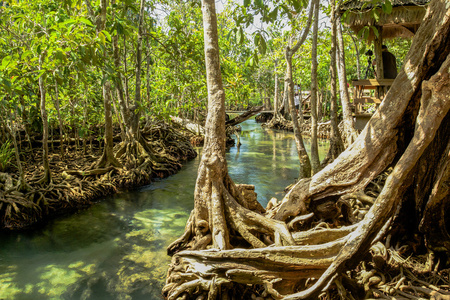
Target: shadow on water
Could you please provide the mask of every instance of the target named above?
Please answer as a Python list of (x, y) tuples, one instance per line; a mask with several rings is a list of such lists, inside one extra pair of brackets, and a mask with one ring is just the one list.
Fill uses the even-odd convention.
[[(170, 259), (166, 254), (166, 246), (183, 232), (186, 221), (193, 206), (193, 194), (200, 155), (197, 158), (187, 163), (178, 174), (153, 183), (147, 187), (109, 197), (89, 208), (74, 215), (53, 220), (41, 228), (29, 232), (13, 233), (4, 233), (0, 235), (0, 300), (43, 299), (161, 299), (161, 291)], [(284, 188), (295, 180), (298, 173), (298, 160), (292, 133), (260, 129), (260, 125), (253, 120), (249, 120), (242, 124), (241, 143), (240, 149), (233, 147), (227, 154), (228, 165), (231, 176), (236, 183), (254, 184), (260, 202), (265, 206), (272, 196), (282, 199)], [(323, 156), (327, 145), (320, 146)]]

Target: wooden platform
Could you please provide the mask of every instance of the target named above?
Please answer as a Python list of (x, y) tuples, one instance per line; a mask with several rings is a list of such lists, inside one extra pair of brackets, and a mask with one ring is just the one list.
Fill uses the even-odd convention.
[(353, 93), (353, 104), (355, 108), (355, 112), (354, 116), (355, 120), (355, 129), (362, 130), (370, 119), (372, 114), (368, 113), (364, 113), (364, 105), (372, 103), (378, 106), (382, 102), (387, 91), (394, 81), (394, 79), (366, 79), (364, 80), (353, 80), (352, 84), (354, 88)]

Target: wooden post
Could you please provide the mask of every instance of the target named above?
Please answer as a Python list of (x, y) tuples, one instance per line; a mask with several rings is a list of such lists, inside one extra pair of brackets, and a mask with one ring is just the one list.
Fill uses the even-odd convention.
[[(375, 27), (377, 28), (378, 32), (378, 38), (375, 34), (374, 37), (374, 51), (376, 62), (376, 79), (384, 79), (384, 70), (383, 66), (382, 49), (383, 40), (382, 39), (382, 33), (383, 27), (381, 26), (376, 25)], [(376, 96), (380, 98), (380, 99), (384, 96), (384, 92), (383, 87), (378, 87), (376, 90)]]

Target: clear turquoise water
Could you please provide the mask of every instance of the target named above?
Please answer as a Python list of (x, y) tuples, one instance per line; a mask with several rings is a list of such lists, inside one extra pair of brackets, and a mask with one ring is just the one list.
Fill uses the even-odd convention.
[[(0, 234), (0, 300), (41, 299), (161, 299), (161, 291), (170, 259), (165, 252), (166, 246), (183, 232), (186, 221), (193, 206), (193, 193), (200, 156), (187, 163), (180, 172), (172, 176), (135, 191), (119, 194), (108, 198), (77, 214), (56, 219), (42, 227), (29, 232)], [(282, 198), (284, 188), (295, 180), (298, 174), (298, 159), (292, 133), (263, 129), (253, 120), (249, 120), (242, 124), (241, 144), (240, 148), (232, 147), (227, 155), (228, 165), (231, 176), (236, 183), (254, 184), (260, 202), (265, 206), (271, 197)], [(322, 142), (320, 147), (323, 158), (327, 146), (327, 142)]]

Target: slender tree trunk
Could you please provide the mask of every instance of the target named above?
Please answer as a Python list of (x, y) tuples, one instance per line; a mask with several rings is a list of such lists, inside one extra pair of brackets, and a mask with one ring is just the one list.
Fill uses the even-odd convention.
[(19, 95), (19, 99), (21, 106), (21, 113), (22, 121), (24, 125), (27, 141), (28, 141), (30, 149), (32, 148), (32, 145), (30, 135), (31, 130), (30, 129), (30, 123), (28, 119), (28, 115), (24, 99), (22, 95)]
[(361, 68), (360, 55), (360, 51), (357, 42), (356, 38), (351, 34), (350, 35), (350, 36), (352, 39), (354, 46), (356, 54), (356, 59), (357, 73), (357, 77), (359, 81), (361, 78)]
[[(288, 94), (289, 88), (289, 84), (288, 84), (285, 79), (284, 84), (283, 90), (284, 88), (284, 90), (282, 102), (282, 107), (279, 108), (282, 109), (283, 109), (283, 115), (286, 120), (289, 113), (289, 98)], [(285, 73), (285, 78), (288, 76), (287, 71)]]
[(8, 126), (4, 119), (2, 115), (0, 113), (0, 124), (3, 125), (1, 129), (6, 137), (7, 132), (10, 135), (13, 142), (14, 150), (15, 154), (16, 164), (17, 170), (19, 174), (19, 179), (17, 184), (16, 189), (20, 191), (26, 191), (29, 187), (25, 179), (25, 175), (20, 158), (20, 150), (17, 141), (17, 132), (15, 124), (16, 122), (10, 121), (10, 126)]
[(55, 76), (55, 106), (57, 113), (59, 125), (60, 143), (60, 152), (61, 158), (64, 158), (64, 148), (63, 129), (63, 124), (60, 111), (59, 91), (58, 87), (58, 83)]
[[(104, 103), (105, 127), (104, 139), (105, 143), (104, 148), (104, 152), (102, 158), (97, 162), (96, 167), (100, 167), (112, 165), (117, 167), (121, 165), (114, 155), (113, 146), (113, 132), (112, 111), (111, 100), (110, 96), (111, 84), (109, 80), (104, 80), (102, 88), (103, 99)], [(98, 32), (104, 30), (106, 25), (106, 15), (108, 4), (108, 0), (101, 0), (100, 3), (101, 12), (100, 13), (98, 25)], [(104, 54), (106, 57), (106, 52)], [(105, 77), (105, 73), (103, 72), (103, 73)]]
[(299, 104), (298, 117), (298, 121), (300, 125), (300, 132), (303, 132), (304, 119), (303, 108), (304, 110), (303, 103), (302, 90), (302, 86), (300, 83), (299, 88)]
[[(117, 117), (117, 121), (118, 121), (121, 133), (120, 134), (122, 140), (123, 142), (126, 138), (126, 128), (125, 130), (121, 111), (117, 108), (116, 101), (114, 95), (115, 94), (111, 91), (110, 97), (112, 101), (112, 105), (114, 112)], [(116, 94), (118, 94), (117, 92)]]
[(337, 71), (336, 60), (337, 48), (336, 50), (337, 42), (337, 19), (336, 4), (335, 0), (331, 0), (331, 30), (330, 71), (331, 82), (330, 83), (331, 90), (330, 107), (330, 120), (331, 124), (330, 135), (330, 147), (326, 159), (323, 161), (326, 163), (330, 163), (339, 156), (340, 152), (344, 151), (344, 146), (341, 137), (338, 125), (337, 113), (338, 109), (337, 100)]
[[(147, 57), (146, 66), (147, 67), (146, 72), (146, 83), (147, 105), (151, 105), (150, 100), (151, 87), (150, 80), (150, 76), (151, 58), (150, 53), (147, 53)], [(148, 52), (150, 48), (149, 43), (149, 39), (148, 34), (147, 32), (146, 43), (146, 48)]]
[[(296, 44), (291, 50), (288, 46), (286, 49), (285, 57), (287, 65), (285, 80), (285, 87), (287, 87), (285, 94), (289, 101), (291, 114), (294, 130), (294, 136), (299, 157), (300, 168), (299, 169), (299, 179), (306, 178), (311, 176), (311, 163), (308, 155), (304, 146), (303, 140), (301, 134), (301, 125), (298, 124), (298, 119), (297, 114), (295, 109), (294, 94), (294, 85), (292, 77), (292, 58), (295, 52), (299, 49), (306, 39), (310, 29), (314, 12), (316, 8), (318, 9), (319, 0), (313, 0), (310, 5), (310, 7), (307, 24), (301, 35), (299, 40)], [(285, 107), (285, 108), (287, 112), (287, 107)]]
[(127, 106), (129, 106), (130, 100), (129, 90), (128, 77), (128, 73), (127, 58), (128, 52), (127, 47), (126, 36), (124, 33), (123, 37), (124, 53), (123, 52), (124, 70), (124, 81), (125, 97)]
[[(87, 123), (88, 117), (88, 102), (86, 94), (83, 94), (84, 101), (83, 120), (82, 125), (85, 133), (83, 137), (83, 153), (86, 154), (87, 152), (87, 142), (88, 136), (91, 136), (88, 133)], [(85, 85), (85, 87), (87, 91), (87, 87)]]
[(350, 103), (347, 81), (346, 74), (345, 51), (343, 38), (341, 25), (338, 21), (337, 28), (337, 37), (338, 59), (338, 64), (339, 80), (341, 101), (343, 114), (344, 130), (344, 143), (346, 147), (353, 143), (357, 136), (354, 126), (353, 118)]
[(138, 25), (138, 34), (136, 48), (136, 52), (135, 81), (135, 91), (134, 104), (130, 109), (131, 121), (132, 119), (131, 128), (133, 137), (139, 140), (139, 120), (140, 116), (139, 109), (142, 106), (141, 101), (141, 84), (142, 62), (142, 47), (143, 29), (143, 25), (145, 14), (144, 8), (145, 0), (140, 0), (140, 9)]
[(318, 101), (317, 97), (318, 93), (317, 70), (318, 69), (317, 52), (318, 29), (319, 13), (318, 2), (316, 8), (315, 6), (313, 27), (312, 36), (312, 43), (311, 58), (312, 62), (311, 77), (311, 95), (310, 99), (311, 107), (311, 162), (313, 174), (317, 173), (320, 168), (320, 163), (318, 151), (317, 128), (318, 130)]
[[(304, 144), (301, 133), (301, 128), (299, 124), (297, 115), (295, 107), (294, 94), (294, 84), (292, 78), (292, 58), (293, 54), (289, 47), (286, 50), (286, 54), (285, 56), (287, 65), (286, 74), (287, 76), (285, 80), (288, 87), (288, 94), (290, 107), (291, 117), (293, 125), (294, 132), (294, 136), (300, 164), (299, 169), (299, 179), (307, 178), (311, 176), (311, 163)], [(314, 9), (313, 4), (310, 9)]]
[(17, 142), (16, 135), (16, 131), (17, 133), (15, 126), (11, 126), (11, 131), (15, 152), (16, 164), (19, 175), (19, 180), (17, 184), (17, 188), (19, 191), (23, 191), (28, 189), (28, 184), (26, 183), (24, 169), (23, 171), (22, 164), (20, 159), (19, 148)]
[[(115, 85), (118, 101), (120, 109), (120, 113), (116, 114), (121, 121), (120, 124), (128, 124), (126, 122), (130, 120), (128, 104), (127, 100), (125, 99), (123, 83), (123, 78), (121, 72), (117, 72), (116, 76)], [(113, 55), (115, 68), (119, 71), (121, 69), (120, 52), (118, 42), (118, 35), (114, 35), (112, 38)], [(126, 134), (127, 128), (121, 125), (121, 129), (122, 133), (121, 133), (123, 140), (129, 135)], [(115, 5), (115, 0), (112, 0), (112, 5)], [(113, 16), (115, 14), (113, 11)]]
[[(48, 143), (49, 133), (48, 120), (46, 106), (46, 92), (44, 82), (44, 75), (39, 76), (40, 101), (40, 106), (41, 116), (43, 124), (43, 136), (42, 140), (43, 154), (43, 161), (44, 175), (40, 182), (47, 183), (51, 182), (51, 174), (49, 164), (49, 152)], [(42, 70), (42, 66), (46, 53), (42, 52), (39, 57), (39, 70)]]
[(277, 70), (278, 64), (278, 59), (275, 59), (274, 69), (275, 79), (274, 95), (273, 108), (273, 117), (276, 118), (279, 114), (278, 110), (279, 104), (279, 91), (278, 74)]
[(376, 27), (378, 31), (378, 36), (375, 35), (374, 42), (374, 51), (376, 59), (375, 64), (376, 62), (376, 79), (384, 79), (384, 71), (382, 53), (382, 37), (381, 39), (382, 33), (382, 28), (383, 27), (377, 26)]
[(111, 91), (111, 85), (109, 81), (106, 81), (103, 87), (104, 110), (105, 116), (105, 150), (106, 158), (111, 164), (116, 166), (120, 165), (115, 158), (113, 150), (113, 129), (112, 114), (111, 97), (110, 99)]

